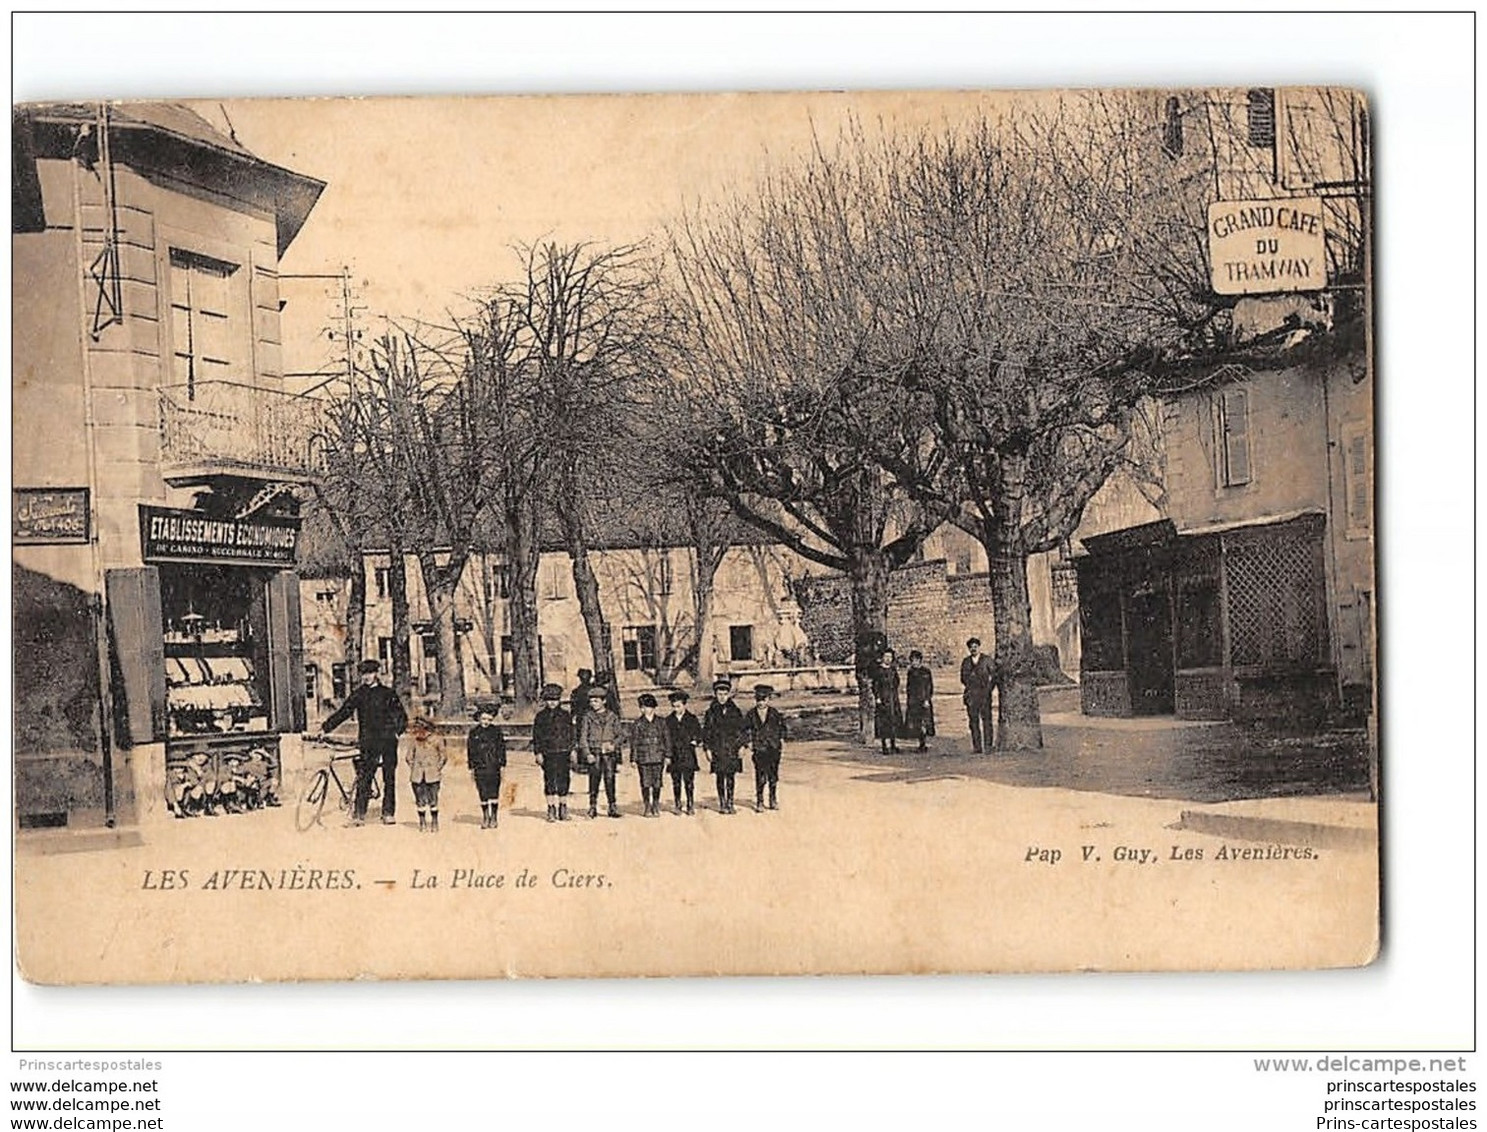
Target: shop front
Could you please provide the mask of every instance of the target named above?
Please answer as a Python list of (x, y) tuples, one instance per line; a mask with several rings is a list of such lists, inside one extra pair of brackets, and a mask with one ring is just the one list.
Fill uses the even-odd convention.
[(1182, 533), (1167, 519), (1082, 540), (1088, 553), (1077, 561), (1082, 642), (1081, 695), (1083, 713), (1098, 716), (1174, 715), (1184, 719), (1254, 719), (1297, 724), (1313, 723), (1336, 705), (1336, 673), (1330, 661), (1324, 558), (1325, 516), (1306, 512), (1280, 521), (1246, 523)]
[(164, 741), (163, 782), (138, 784), (144, 791), (162, 790), (167, 809), (177, 817), (230, 813), (279, 804), (283, 777), (282, 736), (304, 730), (303, 650), (297, 575), (294, 569), (300, 519), (287, 513), (240, 516), (210, 506), (215, 496), (205, 495), (206, 506), (189, 510), (139, 504), (142, 568), (107, 572), (113, 660), (121, 702), (115, 705), (125, 745)]

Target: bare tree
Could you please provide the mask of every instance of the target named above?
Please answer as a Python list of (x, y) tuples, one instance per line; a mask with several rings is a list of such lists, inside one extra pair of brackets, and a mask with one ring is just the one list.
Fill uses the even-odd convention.
[(392, 600), (393, 628), (392, 673), (394, 689), (406, 700), (411, 695), (411, 659), (408, 646), (409, 624), (404, 552), (413, 529), (412, 508), (404, 457), (393, 434), (389, 391), (379, 381), (364, 375), (330, 400), (322, 433), (327, 471), (317, 488), (319, 500), (357, 560), (351, 571), (352, 596), (348, 629), (347, 656), (360, 655), (364, 622), (366, 554), (383, 547), (389, 552), (389, 595)]
[[(878, 151), (856, 143), (831, 156), (819, 147), (803, 161), (765, 176), (754, 195), (687, 217), (671, 235), (674, 303), (684, 329), (673, 365), (675, 395), (695, 425), (677, 438), (672, 457), (698, 494), (725, 502), (738, 516), (805, 558), (849, 575), (853, 626), (858, 645), (886, 631), (889, 574), (911, 558), (941, 517), (924, 493), (907, 492), (872, 455), (893, 452), (900, 476), (934, 458), (907, 424), (900, 380), (933, 320), (915, 304), (929, 292), (903, 285), (901, 260), (888, 256), (873, 232), (895, 205)], [(871, 690), (860, 677), (860, 729), (865, 735), (872, 715)]]
[(614, 681), (615, 665), (598, 583), (590, 558), (595, 498), (611, 494), (605, 490), (611, 469), (637, 440), (628, 423), (635, 389), (655, 369), (666, 330), (664, 313), (657, 303), (650, 268), (640, 247), (546, 243), (522, 248), (523, 278), (493, 290), (486, 309), (500, 309), (506, 321), (513, 365), (521, 372), (541, 413), (540, 452), (534, 453), (535, 478), (545, 485), (570, 556), (576, 590), (596, 670)]

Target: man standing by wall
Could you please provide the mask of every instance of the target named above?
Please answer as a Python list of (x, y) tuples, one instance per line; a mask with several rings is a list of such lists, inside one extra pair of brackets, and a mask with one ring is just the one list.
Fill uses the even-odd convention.
[(359, 752), (355, 762), (356, 778), (352, 825), (364, 824), (370, 794), (371, 783), (378, 767), (382, 769), (382, 823), (391, 825), (395, 822), (397, 749), (398, 737), (407, 727), (407, 713), (394, 690), (379, 683), (379, 662), (370, 659), (362, 662), (359, 669), (363, 682), (323, 724), (322, 733), (330, 733), (353, 713), (357, 715)]
[(981, 652), (981, 640), (973, 637), (967, 641), (968, 654), (962, 661), (960, 678), (964, 689), (963, 698), (968, 717), (973, 753), (981, 753), (991, 746), (993, 736), (991, 706), (992, 690), (996, 682), (995, 666), (991, 658)]

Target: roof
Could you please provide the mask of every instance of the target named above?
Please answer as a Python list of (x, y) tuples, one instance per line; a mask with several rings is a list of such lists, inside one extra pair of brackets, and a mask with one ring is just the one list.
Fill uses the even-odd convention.
[[(322, 181), (273, 164), (257, 156), (195, 112), (179, 104), (160, 102), (107, 102), (111, 143), (120, 162), (168, 173), (188, 182), (221, 191), (226, 188), (234, 195), (274, 213), (278, 253), (281, 257), (304, 223), (326, 185)], [(22, 132), (13, 128), (13, 149), (31, 144), (37, 157), (73, 157), (80, 125), (96, 122), (100, 103), (40, 103), (23, 105), (12, 123), (30, 120), (31, 138), (17, 137)]]

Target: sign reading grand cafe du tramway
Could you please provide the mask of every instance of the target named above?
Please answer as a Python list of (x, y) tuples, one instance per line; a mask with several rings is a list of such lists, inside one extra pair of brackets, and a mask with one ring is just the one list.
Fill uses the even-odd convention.
[(1271, 200), (1212, 202), (1208, 209), (1208, 233), (1213, 287), (1216, 293), (1229, 295), (1322, 290), (1327, 282), (1322, 202), (1318, 197)]

